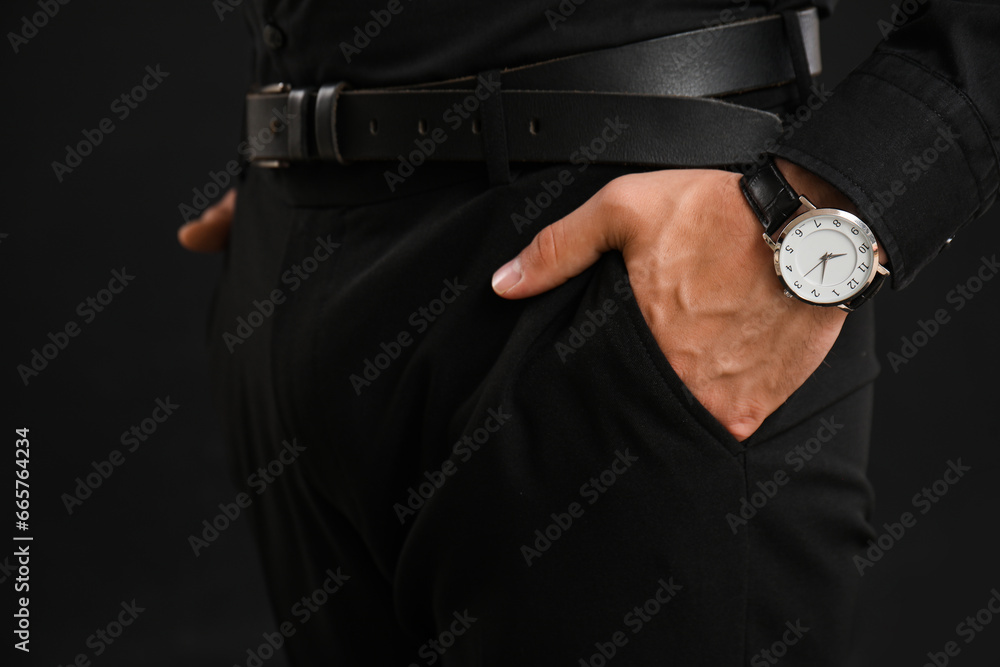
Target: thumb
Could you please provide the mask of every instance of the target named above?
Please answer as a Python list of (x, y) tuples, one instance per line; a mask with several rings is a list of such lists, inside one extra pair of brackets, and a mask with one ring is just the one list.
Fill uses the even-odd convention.
[(620, 245), (616, 240), (615, 220), (603, 212), (597, 201), (599, 194), (565, 217), (542, 229), (519, 254), (496, 271), (492, 280), (492, 287), (497, 294), (509, 299), (523, 298), (537, 295), (560, 285), (583, 271), (594, 263), (602, 253)]
[(236, 199), (236, 189), (230, 189), (221, 200), (204, 211), (200, 217), (185, 224), (178, 231), (178, 241), (185, 249), (195, 252), (218, 252), (224, 249), (227, 243), (230, 229), (234, 214)]

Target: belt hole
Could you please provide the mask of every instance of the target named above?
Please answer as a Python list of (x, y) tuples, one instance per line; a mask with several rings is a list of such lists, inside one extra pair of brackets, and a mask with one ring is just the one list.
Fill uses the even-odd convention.
[(529, 122), (529, 130), (530, 134), (535, 135), (539, 134), (540, 124), (538, 118), (531, 118)]
[(273, 134), (277, 134), (279, 130), (279, 126), (280, 124), (277, 118), (272, 118), (268, 126), (270, 130)]
[(428, 130), (428, 125), (426, 119), (419, 119), (417, 125), (418, 133), (421, 135), (426, 135)]
[(479, 118), (473, 118), (471, 126), (472, 133), (478, 135), (481, 131), (481, 124)]
[(371, 118), (369, 124), (369, 130), (371, 135), (377, 135), (378, 131), (378, 120), (375, 118)]

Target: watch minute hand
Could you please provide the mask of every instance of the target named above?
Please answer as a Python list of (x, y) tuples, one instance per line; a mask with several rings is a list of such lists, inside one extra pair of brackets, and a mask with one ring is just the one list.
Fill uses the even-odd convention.
[(820, 262), (803, 275), (804, 278), (806, 276), (821, 265), (825, 265), (825, 263), (829, 258), (828, 253), (826, 253), (820, 258)]
[[(821, 275), (821, 284), (825, 284), (825, 271), (827, 264), (823, 263), (823, 269)], [(837, 257), (844, 256), (846, 253), (836, 254), (829, 254), (828, 252), (827, 260)]]

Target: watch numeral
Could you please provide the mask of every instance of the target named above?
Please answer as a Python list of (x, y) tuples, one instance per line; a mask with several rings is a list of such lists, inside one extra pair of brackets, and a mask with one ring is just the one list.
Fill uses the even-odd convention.
[(853, 279), (848, 282), (848, 288), (850, 289), (854, 289), (858, 287), (860, 282), (855, 279)]
[(834, 289), (830, 290), (837, 296), (839, 297), (840, 296), (838, 292)]
[(815, 223), (815, 227), (818, 228), (822, 226), (822, 221), (820, 220), (815, 220), (814, 223)]
[(840, 227), (842, 223), (838, 220), (834, 219), (833, 222), (833, 224), (834, 226), (839, 228)]
[(863, 254), (867, 253), (869, 249), (870, 248), (866, 245), (868, 244), (863, 244), (858, 247), (859, 252)]
[(794, 250), (791, 246), (786, 244), (785, 248), (783, 249), (787, 252), (790, 253), (794, 252)]
[(802, 284), (798, 281), (794, 281), (794, 283), (793, 283), (796, 288), (802, 288)]
[(866, 263), (862, 262), (858, 267), (858, 269), (864, 272), (867, 272), (869, 267)]
[(820, 293), (815, 289), (814, 288), (811, 292), (813, 296), (820, 297)]
[(786, 270), (790, 272), (793, 270), (791, 265), (785, 265)]
[(851, 232), (853, 235), (857, 235), (860, 233), (857, 227), (853, 227), (851, 228)]
[(799, 228), (795, 230), (795, 235), (800, 237), (803, 235), (803, 231)]

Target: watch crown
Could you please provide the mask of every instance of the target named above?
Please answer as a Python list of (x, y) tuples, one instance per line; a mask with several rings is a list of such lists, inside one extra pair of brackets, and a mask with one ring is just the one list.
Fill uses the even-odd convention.
[(786, 288), (783, 291), (784, 296), (789, 299), (794, 298), (793, 294)]

